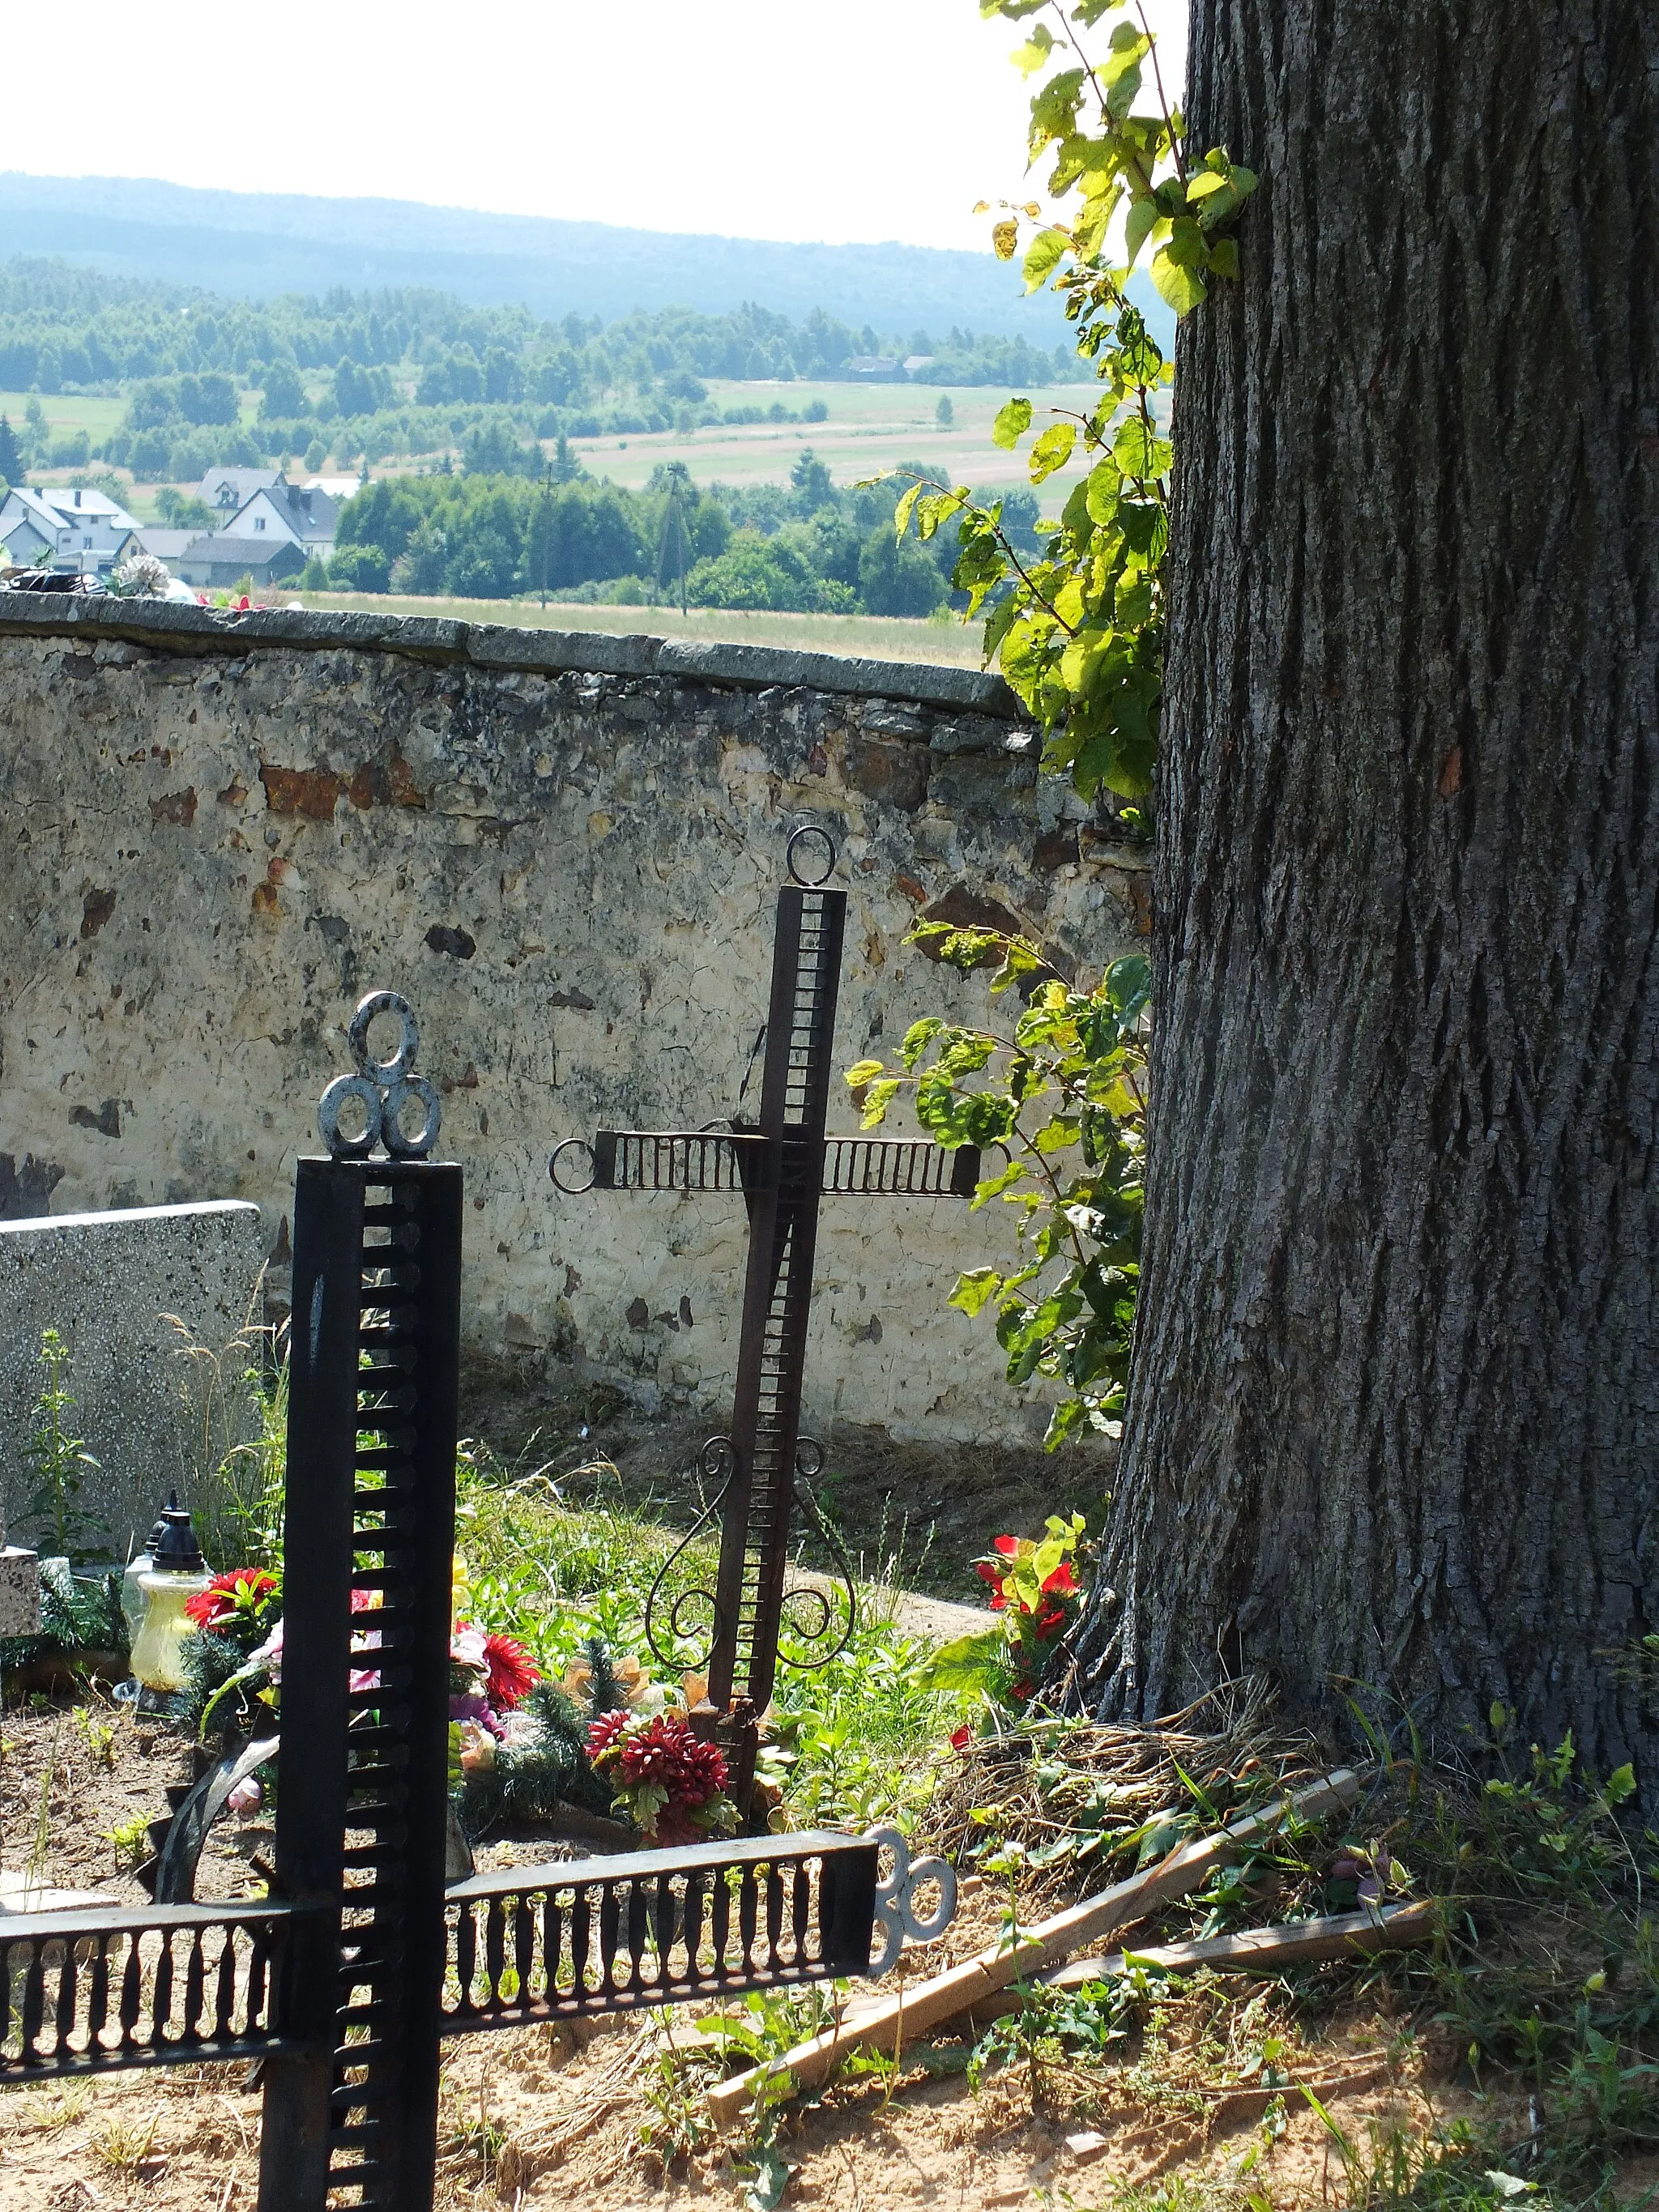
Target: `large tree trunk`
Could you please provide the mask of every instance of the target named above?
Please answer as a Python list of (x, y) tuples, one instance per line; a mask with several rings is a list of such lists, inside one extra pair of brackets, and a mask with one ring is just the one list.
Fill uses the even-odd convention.
[(1499, 1699), (1551, 1742), (1568, 1729), (1601, 1769), (1633, 1754), (1659, 1784), (1656, 1714), (1613, 1654), (1659, 1627), (1659, 8), (1634, 0), (1194, 0), (1189, 145), (1224, 144), (1263, 176), (1241, 223), (1242, 283), (1215, 287), (1180, 339), (1170, 650), (1156, 858), (1156, 1032), (1145, 1270), (1128, 1428), (1097, 1595), (1078, 1637), (1069, 1698), (1080, 1709), (1152, 1717), (1237, 1670), (1270, 1670), (1293, 1711), (1338, 1713), (1340, 1677), (1400, 1699), (1445, 1739)]

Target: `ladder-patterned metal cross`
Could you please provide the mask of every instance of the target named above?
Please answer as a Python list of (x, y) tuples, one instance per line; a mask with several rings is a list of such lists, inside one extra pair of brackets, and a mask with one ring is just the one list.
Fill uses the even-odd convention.
[[(822, 1665), (852, 1632), (853, 1586), (843, 1560), (844, 1617), (817, 1583), (787, 1591), (790, 1533), (797, 1499), (829, 1536), (805, 1485), (821, 1463), (821, 1451), (799, 1434), (807, 1329), (821, 1200), (838, 1195), (971, 1198), (980, 1177), (980, 1153), (972, 1148), (946, 1151), (924, 1141), (825, 1137), (848, 893), (828, 884), (837, 856), (827, 831), (812, 823), (798, 826), (787, 842), (789, 882), (779, 893), (758, 1123), (733, 1121), (727, 1130), (650, 1132), (609, 1129), (560, 1145), (549, 1164), (554, 1184), (568, 1196), (589, 1190), (741, 1191), (749, 1212), (750, 1240), (731, 1432), (704, 1448), (704, 1471), (720, 1485), (702, 1518), (720, 1517), (720, 1550), (715, 1589), (681, 1593), (665, 1623), (678, 1640), (694, 1597), (712, 1607), (706, 1702), (696, 1717), (723, 1742), (737, 1801), (746, 1808), (751, 1796), (758, 1720), (773, 1692), (787, 1601), (799, 1600), (808, 1621), (797, 1620), (798, 1641)], [(647, 1626), (659, 1657), (671, 1658), (659, 1645), (660, 1577)], [(581, 1152), (592, 1160), (584, 1181), (572, 1156)], [(824, 864), (810, 872), (809, 853)]]

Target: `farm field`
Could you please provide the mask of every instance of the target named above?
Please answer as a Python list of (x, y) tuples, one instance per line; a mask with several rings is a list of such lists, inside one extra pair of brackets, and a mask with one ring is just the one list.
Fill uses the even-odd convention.
[[(593, 475), (629, 489), (643, 489), (655, 469), (671, 459), (684, 462), (699, 484), (720, 482), (738, 487), (786, 483), (799, 453), (809, 446), (842, 486), (907, 464), (921, 464), (946, 479), (986, 490), (1007, 490), (1029, 481), (1024, 459), (995, 447), (990, 433), (994, 415), (1009, 394), (1000, 387), (717, 381), (708, 383), (709, 398), (723, 410), (778, 405), (798, 416), (816, 398), (830, 410), (823, 422), (773, 422), (571, 440), (572, 452)], [(56, 394), (40, 398), (54, 441), (84, 429), (95, 447), (112, 435), (126, 411), (125, 398)], [(1038, 428), (1052, 412), (1078, 413), (1089, 403), (1090, 386), (1071, 386), (1030, 391)], [(31, 394), (0, 391), (0, 412), (20, 427)], [(133, 511), (140, 520), (153, 520), (153, 484), (133, 484)], [(390, 459), (370, 471), (374, 477), (422, 471), (424, 461)], [(1079, 470), (1077, 463), (1054, 479), (1048, 495), (1054, 506)], [(242, 424), (251, 428), (257, 414), (257, 394), (243, 394)], [(954, 420), (946, 427), (936, 421), (940, 397), (950, 398)], [(132, 483), (130, 471), (111, 471), (122, 483)], [(54, 475), (50, 469), (31, 472), (41, 483)]]
[(981, 624), (891, 617), (692, 609), (684, 616), (674, 606), (627, 606), (550, 602), (544, 611), (534, 598), (507, 600), (305, 592), (279, 594), (280, 603), (315, 609), (413, 615), (524, 627), (733, 642), (930, 665), (980, 667)]
[[(592, 472), (632, 489), (643, 488), (654, 468), (669, 460), (684, 461), (699, 483), (716, 481), (736, 485), (785, 482), (801, 448), (809, 446), (842, 486), (906, 463), (922, 462), (950, 481), (989, 489), (1008, 489), (1030, 481), (1024, 456), (1000, 449), (992, 442), (991, 422), (1009, 393), (996, 386), (950, 388), (918, 385), (709, 382), (709, 397), (723, 409), (780, 404), (795, 414), (817, 398), (830, 410), (823, 422), (757, 423), (571, 441), (573, 449)], [(1030, 392), (1039, 426), (1052, 410), (1079, 413), (1091, 401), (1091, 386), (1079, 385)], [(936, 412), (941, 395), (950, 398), (954, 421), (949, 428), (938, 424)], [(1079, 473), (1075, 467), (1057, 478), (1055, 489)]]
[(94, 446), (110, 436), (126, 411), (125, 398), (61, 394), (44, 395), (17, 392), (0, 392), (0, 414), (7, 416), (15, 429), (21, 426), (32, 396), (38, 398), (53, 439), (66, 437), (84, 428)]

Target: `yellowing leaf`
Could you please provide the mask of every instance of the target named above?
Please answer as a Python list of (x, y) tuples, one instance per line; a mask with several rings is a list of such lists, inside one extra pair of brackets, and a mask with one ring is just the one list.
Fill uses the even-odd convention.
[(1176, 262), (1167, 248), (1160, 250), (1153, 258), (1151, 267), (1152, 278), (1159, 294), (1178, 315), (1185, 314), (1206, 298), (1206, 287), (1194, 268)]
[(1030, 477), (1034, 484), (1042, 483), (1065, 465), (1071, 458), (1076, 438), (1075, 426), (1068, 422), (1058, 422), (1046, 428), (1035, 442), (1030, 457)]
[(994, 418), (992, 428), (993, 441), (1000, 448), (1012, 451), (1030, 427), (1032, 417), (1032, 406), (1029, 398), (1015, 397), (1006, 402)]
[(1036, 290), (1042, 285), (1058, 265), (1071, 245), (1069, 235), (1060, 228), (1051, 228), (1040, 232), (1026, 252), (1023, 264), (1027, 291)]
[(993, 226), (992, 239), (994, 250), (1000, 259), (1011, 260), (1017, 252), (1018, 244), (1018, 226), (1016, 219), (1004, 218)]

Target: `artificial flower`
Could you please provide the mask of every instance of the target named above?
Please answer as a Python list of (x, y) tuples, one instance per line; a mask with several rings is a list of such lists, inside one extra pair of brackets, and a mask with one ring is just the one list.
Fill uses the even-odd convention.
[(257, 1665), (265, 1667), (273, 1682), (281, 1683), (284, 1626), (283, 1620), (279, 1619), (273, 1631), (265, 1642), (251, 1653), (247, 1662), (250, 1667)]
[(489, 1697), (497, 1710), (512, 1711), (541, 1678), (540, 1672), (522, 1644), (509, 1636), (493, 1632), (484, 1638), (484, 1659)]
[(464, 1775), (487, 1769), (494, 1764), (497, 1742), (491, 1731), (479, 1721), (468, 1719), (459, 1722), (459, 1762)]
[(192, 1595), (185, 1603), (185, 1614), (204, 1630), (210, 1629), (230, 1613), (240, 1611), (256, 1614), (280, 1587), (276, 1576), (258, 1568), (243, 1567), (215, 1575), (206, 1588)]

